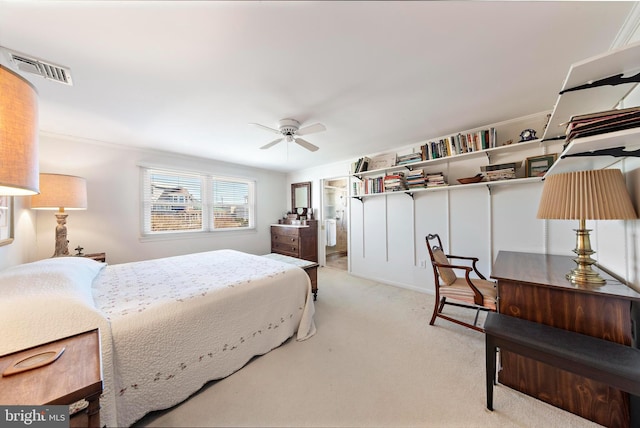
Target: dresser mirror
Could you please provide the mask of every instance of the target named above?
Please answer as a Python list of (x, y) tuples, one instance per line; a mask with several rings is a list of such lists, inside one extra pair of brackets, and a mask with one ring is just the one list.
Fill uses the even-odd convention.
[(291, 183), (292, 213), (296, 213), (300, 215), (306, 215), (307, 211), (310, 211), (311, 207), (311, 182), (302, 182), (298, 183)]

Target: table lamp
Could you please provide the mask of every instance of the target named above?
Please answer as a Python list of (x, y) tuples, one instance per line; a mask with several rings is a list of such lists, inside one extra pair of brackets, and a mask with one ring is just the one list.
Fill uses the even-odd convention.
[(611, 220), (636, 219), (637, 215), (632, 204), (622, 173), (619, 169), (600, 169), (602, 170), (581, 171), (556, 174), (545, 178), (543, 190), (537, 215), (538, 219), (571, 219), (579, 221), (579, 226), (576, 230), (576, 248), (572, 251), (578, 256), (574, 260), (578, 266), (566, 275), (567, 279), (574, 285), (599, 286), (606, 282), (591, 266), (596, 262), (590, 256), (596, 252), (591, 249), (589, 234), (590, 230), (586, 228), (586, 220)]
[(55, 215), (57, 219), (57, 224), (55, 234), (56, 239), (55, 246), (55, 251), (52, 257), (69, 256), (66, 221), (67, 215), (64, 210), (81, 210), (87, 208), (87, 203), (86, 180), (80, 177), (65, 175), (42, 173), (40, 176), (40, 194), (31, 197), (31, 208), (47, 210), (55, 209), (59, 210)]
[(38, 122), (37, 93), (33, 86), (26, 80), (4, 67), (0, 65), (0, 195), (32, 195), (38, 193)]

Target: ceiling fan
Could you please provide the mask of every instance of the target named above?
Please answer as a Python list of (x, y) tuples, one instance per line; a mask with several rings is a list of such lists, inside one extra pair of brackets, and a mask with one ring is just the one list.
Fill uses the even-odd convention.
[(300, 123), (294, 119), (280, 119), (278, 129), (271, 128), (257, 123), (250, 123), (273, 133), (281, 135), (281, 137), (268, 143), (259, 149), (267, 149), (284, 140), (287, 142), (294, 142), (307, 149), (313, 152), (317, 151), (320, 148), (299, 137), (305, 135), (324, 131), (326, 130), (325, 126), (319, 123), (300, 128)]

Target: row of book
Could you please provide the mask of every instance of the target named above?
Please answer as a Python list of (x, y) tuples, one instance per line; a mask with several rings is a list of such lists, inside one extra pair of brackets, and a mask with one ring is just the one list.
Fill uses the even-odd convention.
[(439, 187), (448, 185), (442, 172), (428, 173), (421, 169), (417, 169), (406, 172), (402, 171), (390, 172), (389, 174), (373, 177), (368, 177), (353, 183), (353, 190), (352, 195), (357, 196), (367, 194), (402, 191), (421, 188)]
[(497, 147), (497, 132), (495, 128), (487, 129), (463, 134), (459, 133), (449, 137), (445, 137), (436, 141), (431, 141), (421, 146), (421, 150), (422, 160), (435, 159)]

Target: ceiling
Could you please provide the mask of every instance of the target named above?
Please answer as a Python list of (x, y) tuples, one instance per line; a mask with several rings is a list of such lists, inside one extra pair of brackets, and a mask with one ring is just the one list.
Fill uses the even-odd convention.
[[(39, 92), (40, 127), (43, 132), (123, 145), (157, 149), (287, 172), (342, 161), (391, 150), (438, 136), (551, 109), (571, 63), (609, 50), (635, 3), (631, 2), (518, 2), (285, 1), (12, 1), (0, 0), (0, 46), (71, 68), (73, 87), (23, 73)], [(312, 153), (295, 144), (283, 142), (265, 151), (259, 148), (277, 137), (248, 123), (259, 123), (275, 129), (282, 118), (295, 118), (304, 126), (321, 122), (328, 130), (304, 138), (321, 148)], [(3, 56), (0, 63), (10, 67), (9, 61)]]

